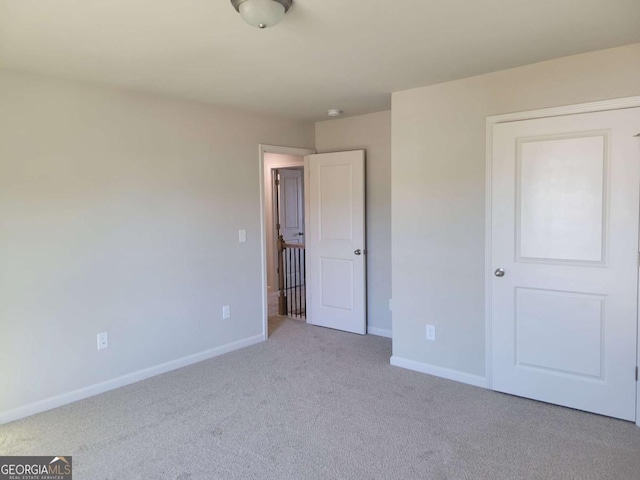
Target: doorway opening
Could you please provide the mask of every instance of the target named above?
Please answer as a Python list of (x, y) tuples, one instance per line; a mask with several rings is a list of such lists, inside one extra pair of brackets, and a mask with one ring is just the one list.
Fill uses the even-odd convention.
[[(364, 178), (365, 150), (357, 150), (317, 154), (310, 150), (260, 145), (260, 156), (263, 263), (263, 334), (266, 339), (277, 327), (278, 320), (289, 319), (292, 311), (305, 313), (307, 324), (365, 335), (367, 331), (366, 302), (366, 254)], [(285, 276), (277, 280), (278, 267), (275, 261), (289, 249), (292, 258), (288, 275), (285, 266), (280, 267)], [(284, 242), (285, 222), (290, 220), (292, 235), (289, 240), (304, 241), (305, 259), (300, 258), (301, 243)], [(289, 196), (304, 203), (289, 202), (289, 213), (280, 204), (289, 201), (276, 197), (287, 189), (295, 193)], [(292, 228), (302, 226), (305, 218), (308, 226), (307, 230)], [(303, 174), (301, 183), (297, 178), (301, 166)], [(288, 186), (282, 185), (285, 177), (291, 180)], [(303, 221), (296, 217), (304, 211)], [(304, 280), (303, 289), (296, 283)], [(292, 288), (285, 288), (287, 279)], [(280, 225), (275, 221), (280, 217)], [(270, 316), (269, 303), (272, 308)], [(275, 309), (278, 304), (278, 315)]]
[(263, 235), (263, 269), (265, 289), (263, 303), (263, 332), (266, 338), (277, 329), (284, 318), (294, 318), (305, 322), (306, 310), (306, 295), (305, 228), (304, 224), (305, 214), (304, 156), (315, 153), (315, 150), (261, 145), (260, 150), (261, 192)]
[[(269, 316), (278, 315), (283, 315), (300, 319), (306, 319), (306, 266), (305, 233), (304, 168), (300, 167), (272, 168), (273, 185), (274, 239), (277, 251), (276, 255), (275, 276), (277, 280), (277, 292), (269, 293)], [(275, 302), (270, 299), (277, 294), (277, 311), (275, 307)]]

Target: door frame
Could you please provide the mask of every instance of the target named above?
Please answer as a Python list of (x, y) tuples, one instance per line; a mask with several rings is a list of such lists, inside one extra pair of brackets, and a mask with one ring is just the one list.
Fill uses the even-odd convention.
[[(490, 116), (486, 117), (486, 154), (485, 173), (486, 177), (485, 216), (485, 369), (486, 387), (493, 390), (492, 363), (492, 281), (493, 277), (492, 266), (492, 171), (493, 151), (493, 128), (496, 124), (584, 113), (590, 113), (640, 107), (640, 96), (630, 97), (549, 108)], [(636, 425), (640, 426), (640, 382), (636, 383)], [(637, 328), (637, 352), (636, 365), (640, 365), (640, 328)], [(640, 281), (638, 294), (640, 299)], [(638, 324), (638, 313), (635, 320)]]
[[(264, 154), (267, 153), (289, 155), (301, 157), (316, 153), (315, 149), (300, 148), (280, 146), (264, 144), (259, 144), (259, 185), (260, 207), (260, 221), (261, 225), (260, 234), (261, 261), (262, 267), (262, 300), (263, 308), (262, 312), (263, 322), (263, 330), (262, 334), (265, 341), (268, 337), (268, 284), (267, 247), (266, 208), (273, 209), (273, 202), (267, 206), (265, 197), (266, 193), (265, 188), (265, 165)], [(303, 160), (299, 165), (294, 165), (290, 163), (274, 164), (272, 168), (280, 168), (288, 166), (303, 166), (303, 178), (306, 182), (306, 168)], [(305, 189), (305, 209), (306, 205), (306, 187)]]

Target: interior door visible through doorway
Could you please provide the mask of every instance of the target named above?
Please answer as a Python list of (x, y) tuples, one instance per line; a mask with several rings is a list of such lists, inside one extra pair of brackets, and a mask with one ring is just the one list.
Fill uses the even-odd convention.
[(277, 169), (278, 213), (277, 226), (278, 234), (282, 235), (285, 242), (295, 244), (304, 244), (304, 190), (303, 168)]
[(308, 202), (307, 228), (306, 233), (307, 247), (308, 323), (360, 334), (366, 334), (365, 209), (364, 182), (364, 150), (319, 154), (304, 157), (307, 174)]
[(492, 280), (491, 285), (491, 360), (493, 389), (500, 391), (627, 420), (636, 419), (636, 398), (639, 186), (640, 182), (640, 140), (633, 137), (640, 132), (640, 107), (618, 110), (562, 116), (497, 124), (493, 128), (491, 235)]

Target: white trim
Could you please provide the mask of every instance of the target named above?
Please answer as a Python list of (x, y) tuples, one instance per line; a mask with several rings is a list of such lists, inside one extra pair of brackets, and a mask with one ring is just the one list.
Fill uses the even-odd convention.
[(299, 156), (304, 156), (315, 153), (315, 150), (311, 149), (289, 147), (261, 144), (259, 144), (259, 184), (260, 206), (260, 221), (261, 225), (260, 234), (261, 261), (262, 265), (262, 299), (263, 309), (262, 313), (263, 321), (263, 335), (266, 340), (268, 337), (268, 314), (267, 269), (266, 240), (265, 207), (264, 170), (264, 153), (271, 153)]
[(315, 149), (292, 147), (280, 146), (263, 144), (259, 144), (260, 152), (263, 153), (271, 153), (287, 155), (296, 156), (304, 156), (317, 153)]
[(368, 326), (367, 328), (367, 332), (369, 335), (382, 336), (380, 337), (392, 338), (392, 330), (390, 329), (385, 329), (376, 327)]
[(544, 118), (584, 113), (591, 113), (596, 112), (640, 107), (640, 96), (631, 97), (592, 102), (574, 105), (570, 105), (533, 110), (521, 112), (516, 112), (505, 114), (495, 115), (487, 117), (487, 123), (493, 124), (540, 118)]
[[(309, 243), (308, 239), (310, 212), (310, 189), (311, 185), (310, 174), (310, 166), (308, 156), (304, 156), (304, 163), (303, 173), (304, 177), (304, 187), (305, 231), (305, 240), (307, 247)], [(312, 293), (309, 285), (308, 276), (305, 279), (305, 307), (306, 321), (311, 324), (313, 323), (312, 298)], [(309, 258), (308, 253), (308, 247), (305, 254), (305, 258)], [(308, 270), (305, 266), (305, 275), (307, 275)]]
[[(492, 240), (491, 236), (492, 222), (491, 214), (492, 202), (492, 181), (493, 129), (494, 125), (502, 123), (584, 113), (590, 113), (640, 107), (640, 96), (630, 97), (572, 105), (490, 116), (486, 117), (486, 185), (485, 208), (485, 331), (486, 345), (485, 349), (486, 381), (486, 387), (492, 389), (492, 327), (491, 296), (492, 272), (493, 268), (491, 254)], [(636, 425), (640, 427), (640, 382), (637, 382), (636, 403)], [(638, 353), (637, 364), (640, 365), (640, 322), (637, 331), (637, 339)]]
[(486, 121), (486, 162), (485, 169), (486, 173), (485, 200), (485, 372), (487, 388), (493, 389), (492, 348), (492, 293), (491, 291), (492, 281), (492, 174), (493, 140), (493, 123), (490, 116)]
[(391, 365), (411, 370), (438, 377), (483, 388), (487, 388), (486, 378), (484, 377), (446, 368), (423, 363), (396, 356), (392, 356), (390, 360)]
[(265, 340), (264, 335), (257, 335), (208, 350), (134, 372), (96, 384), (58, 395), (10, 410), (0, 412), (0, 425), (52, 409), (140, 381), (203, 361), (236, 350), (256, 344)]

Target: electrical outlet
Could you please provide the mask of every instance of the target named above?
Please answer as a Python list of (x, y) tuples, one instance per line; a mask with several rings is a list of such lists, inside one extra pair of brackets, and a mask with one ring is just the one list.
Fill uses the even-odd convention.
[(388, 305), (389, 311), (393, 311), (393, 300), (391, 299), (389, 299), (389, 303)]
[(245, 229), (241, 229), (240, 231), (239, 229), (239, 243), (245, 243), (246, 241), (246, 231)]
[(97, 349), (100, 350), (108, 348), (108, 334), (107, 332), (103, 332), (98, 334), (97, 335)]
[(433, 325), (427, 325), (426, 328), (426, 339), (430, 341), (435, 341), (436, 339), (436, 327)]
[(229, 319), (230, 317), (230, 306), (226, 305), (222, 307), (222, 318), (225, 319)]

